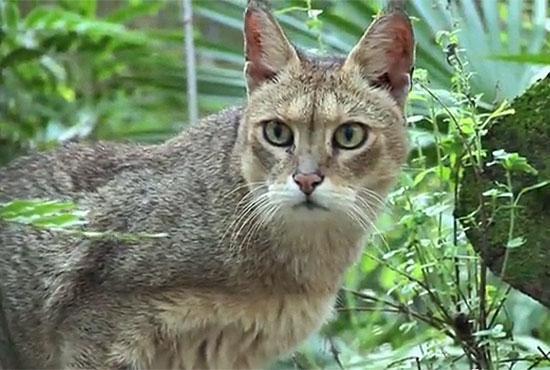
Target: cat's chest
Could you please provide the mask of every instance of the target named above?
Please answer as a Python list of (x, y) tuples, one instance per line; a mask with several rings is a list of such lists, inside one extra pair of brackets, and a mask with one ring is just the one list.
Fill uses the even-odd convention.
[(334, 300), (333, 295), (312, 295), (288, 294), (283, 296), (251, 297), (213, 296), (190, 296), (174, 297), (171, 304), (161, 303), (158, 306), (161, 325), (160, 332), (163, 339), (152, 359), (150, 366), (154, 368), (190, 369), (199, 368), (207, 369), (228, 368), (248, 369), (266, 366), (265, 362), (288, 352), (320, 327), (330, 315)]

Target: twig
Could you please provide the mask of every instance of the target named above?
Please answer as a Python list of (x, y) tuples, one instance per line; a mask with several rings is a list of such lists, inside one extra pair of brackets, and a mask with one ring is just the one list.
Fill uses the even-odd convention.
[(402, 358), (391, 362), (387, 365), (386, 365), (385, 369), (389, 369), (396, 365), (400, 364), (406, 361), (413, 360), (417, 361), (419, 357), (415, 356), (407, 356), (409, 357)]
[[(360, 298), (376, 302), (381, 303), (393, 309), (397, 312), (405, 314), (411, 316), (432, 326), (447, 333), (453, 339), (455, 339), (454, 335), (453, 335), (445, 330), (445, 321), (442, 320), (436, 317), (427, 317), (421, 314), (402, 304), (398, 304), (381, 298), (364, 293), (349, 289), (343, 289), (346, 291)], [(361, 311), (361, 307), (357, 308), (353, 308), (353, 310)]]
[(550, 356), (549, 358), (550, 352), (546, 353), (540, 346), (537, 346), (537, 349), (547, 361), (550, 361)]
[(423, 281), (415, 278), (411, 275), (401, 270), (386, 262), (367, 252), (363, 253), (368, 256), (372, 259), (385, 266), (391, 270), (405, 277), (411, 281), (419, 285), (430, 297), (432, 301), (437, 307), (446, 320), (446, 321), (442, 320), (442, 322), (451, 323), (452, 319), (445, 308), (444, 308), (443, 304), (437, 295), (435, 295), (430, 287)]
[(299, 370), (306, 370), (306, 368), (302, 365), (298, 359), (296, 354), (293, 354), (291, 358), (295, 368)]
[(329, 338), (330, 349), (331, 353), (337, 364), (340, 370), (344, 370), (345, 369), (342, 362), (341, 361), (340, 357), (340, 353), (335, 344), (334, 343), (332, 338)]
[(532, 363), (527, 369), (527, 370), (531, 370), (538, 366), (539, 363), (542, 362), (542, 359), (538, 359), (538, 360)]
[(191, 0), (182, 0), (183, 19), (185, 43), (185, 53), (187, 76), (187, 88), (189, 124), (193, 124), (197, 122), (198, 118), (197, 83), (196, 78), (195, 48), (193, 34), (193, 14)]
[[(491, 319), (489, 324), (488, 327), (492, 327), (497, 319), (498, 315), (503, 307), (511, 290), (511, 286), (508, 286), (502, 298), (497, 305), (492, 318)], [(493, 308), (494, 302), (498, 302), (495, 299), (494, 301), (491, 305), (488, 310), (489, 313), (493, 311)]]

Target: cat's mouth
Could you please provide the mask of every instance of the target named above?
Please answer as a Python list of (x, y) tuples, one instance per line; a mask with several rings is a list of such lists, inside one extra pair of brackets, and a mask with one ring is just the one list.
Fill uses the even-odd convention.
[(328, 207), (323, 206), (318, 203), (314, 201), (309, 197), (308, 196), (305, 200), (293, 206), (293, 208), (305, 208), (309, 210), (318, 210), (329, 211)]

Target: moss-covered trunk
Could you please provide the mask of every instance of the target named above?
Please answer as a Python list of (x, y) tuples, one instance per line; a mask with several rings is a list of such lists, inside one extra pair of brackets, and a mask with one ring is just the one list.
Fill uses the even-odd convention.
[[(486, 166), (477, 176), (471, 168), (467, 168), (461, 181), (460, 204), (457, 211), (466, 229), (466, 234), (491, 270), (511, 285), (550, 307), (550, 186), (542, 186), (546, 181), (550, 180), (550, 75), (533, 86), (524, 94), (511, 104), (517, 113), (501, 118), (483, 138), (483, 146), (487, 151), (486, 163), (492, 162), (492, 152), (503, 148), (508, 153), (516, 152), (527, 160), (539, 173), (511, 172), (511, 180), (513, 187), (513, 193), (516, 197), (522, 189), (539, 184), (538, 188), (522, 195), (517, 208), (514, 209), (514, 225), (510, 233), (511, 212), (509, 206), (510, 198), (503, 194), (494, 198), (495, 191), (486, 193), (490, 189), (503, 189), (508, 182), (505, 170), (499, 165)], [(509, 243), (511, 233), (514, 243)]]

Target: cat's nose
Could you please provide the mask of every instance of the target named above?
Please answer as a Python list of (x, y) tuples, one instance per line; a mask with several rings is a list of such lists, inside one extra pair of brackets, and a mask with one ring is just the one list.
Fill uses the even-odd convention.
[(317, 186), (323, 182), (324, 177), (325, 176), (321, 174), (316, 172), (314, 173), (306, 173), (308, 174), (300, 173), (296, 173), (292, 176), (295, 182), (303, 193), (307, 195), (311, 195)]

